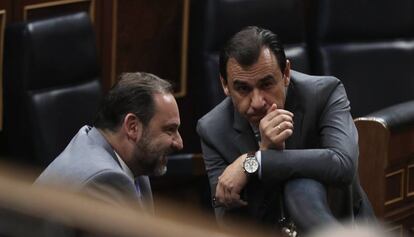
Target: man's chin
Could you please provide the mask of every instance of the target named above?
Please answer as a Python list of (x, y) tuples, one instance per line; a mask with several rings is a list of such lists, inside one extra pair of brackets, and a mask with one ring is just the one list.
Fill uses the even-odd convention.
[(161, 176), (165, 175), (167, 171), (167, 166), (165, 165), (161, 165), (163, 166), (158, 166), (154, 172), (154, 176)]
[(160, 157), (159, 162), (154, 172), (154, 175), (157, 176), (161, 176), (165, 174), (166, 174), (167, 170), (167, 167), (168, 159), (165, 155)]

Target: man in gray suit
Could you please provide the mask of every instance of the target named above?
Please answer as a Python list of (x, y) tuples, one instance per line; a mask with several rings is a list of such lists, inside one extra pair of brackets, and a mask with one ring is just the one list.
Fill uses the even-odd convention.
[[(262, 223), (274, 225), (286, 214), (286, 208), (279, 202), (284, 200), (288, 213), (301, 230), (306, 231), (323, 224), (336, 222), (336, 218), (352, 218), (363, 213), (367, 215), (372, 214), (368, 200), (359, 185), (357, 175), (358, 151), (357, 131), (350, 113), (350, 106), (344, 87), (340, 81), (333, 77), (314, 77), (290, 70), (290, 62), (286, 59), (283, 47), (275, 34), (270, 31), (256, 27), (247, 27), (231, 38), (220, 54), (220, 79), (227, 98), (199, 120), (197, 128), (201, 140), (204, 159), (216, 208), (216, 216), (221, 223), (227, 219), (244, 216)], [(330, 195), (335, 203), (329, 209), (326, 198), (326, 187), (329, 187)]]
[(183, 143), (178, 130), (180, 123), (178, 107), (172, 92), (170, 83), (151, 74), (145, 73), (124, 73), (102, 101), (93, 127), (87, 126), (82, 127), (62, 153), (44, 170), (35, 183), (59, 186), (73, 190), (86, 193), (101, 200), (116, 204), (123, 204), (132, 200), (138, 201), (145, 210), (153, 211), (152, 196), (149, 180), (147, 174), (161, 175), (166, 172), (167, 154), (182, 149)]

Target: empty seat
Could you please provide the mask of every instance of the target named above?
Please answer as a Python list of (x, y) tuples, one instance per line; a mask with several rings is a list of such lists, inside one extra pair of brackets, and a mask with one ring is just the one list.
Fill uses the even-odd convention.
[(46, 165), (63, 150), (73, 136), (83, 124), (91, 124), (101, 96), (101, 88), (94, 34), (89, 16), (85, 12), (70, 15), (30, 22), (24, 22), (8, 26), (5, 35), (4, 117), (4, 130), (10, 155), (14, 158), (21, 158), (28, 163)]

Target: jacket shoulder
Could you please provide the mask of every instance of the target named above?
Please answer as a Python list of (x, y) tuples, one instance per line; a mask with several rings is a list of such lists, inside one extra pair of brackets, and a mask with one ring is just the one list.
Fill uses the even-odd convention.
[(230, 98), (228, 97), (200, 119), (197, 124), (197, 132), (203, 139), (203, 135), (206, 135), (206, 133), (216, 132), (226, 130), (230, 127), (232, 127), (234, 112), (233, 104)]
[(104, 144), (96, 143), (94, 139), (90, 138), (85, 130), (81, 130), (72, 140), (65, 149), (42, 173), (36, 181), (35, 183), (57, 185), (66, 184), (72, 187), (80, 187), (92, 177), (96, 175), (108, 172), (114, 172), (122, 175), (123, 173), (122, 169), (112, 155), (105, 149)]
[(320, 76), (310, 75), (302, 73), (295, 71), (291, 70), (291, 79), (295, 86), (299, 88), (299, 89), (310, 90), (314, 91), (318, 89), (322, 89), (333, 88), (337, 86), (342, 83), (339, 79), (333, 76)]

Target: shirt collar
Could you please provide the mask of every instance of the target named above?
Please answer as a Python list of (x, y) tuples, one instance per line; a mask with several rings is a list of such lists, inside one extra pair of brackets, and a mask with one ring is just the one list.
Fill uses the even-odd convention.
[(128, 176), (129, 177), (133, 180), (134, 180), (134, 176), (132, 172), (123, 160), (115, 150), (114, 151), (114, 152), (121, 166), (122, 170), (124, 170)]

